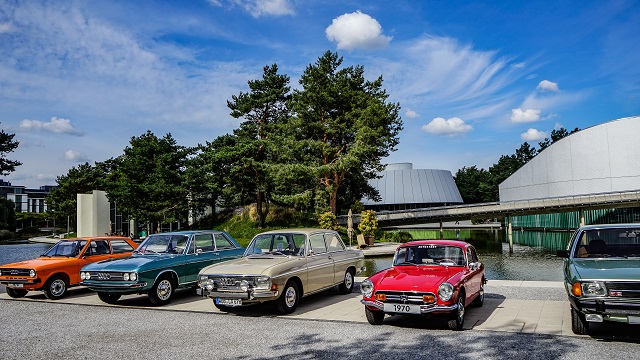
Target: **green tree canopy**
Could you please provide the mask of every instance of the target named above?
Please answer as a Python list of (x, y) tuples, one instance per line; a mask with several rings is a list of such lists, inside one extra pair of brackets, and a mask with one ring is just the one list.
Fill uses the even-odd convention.
[[(335, 53), (328, 51), (314, 64), (307, 66), (299, 81), (302, 89), (294, 91), (291, 108), (294, 114), (289, 130), (297, 141), (294, 145), (299, 157), (309, 173), (314, 175), (320, 188), (328, 197), (328, 210), (337, 214), (339, 194), (346, 192), (343, 188), (348, 177), (367, 179), (375, 178), (384, 168), (380, 161), (395, 149), (399, 141), (398, 135), (402, 128), (402, 121), (399, 115), (400, 104), (387, 103), (388, 94), (382, 88), (382, 76), (373, 81), (365, 80), (363, 66), (352, 66), (340, 69), (343, 60)], [(353, 197), (375, 191), (364, 181), (353, 180), (349, 183), (354, 186), (350, 189)]]
[(87, 162), (71, 168), (65, 175), (58, 176), (56, 180), (57, 186), (46, 196), (46, 200), (49, 211), (54, 212), (56, 217), (64, 217), (69, 216), (75, 218), (77, 210), (77, 194), (88, 194), (95, 190), (106, 190), (105, 176), (108, 170), (108, 163), (97, 163), (94, 167)]

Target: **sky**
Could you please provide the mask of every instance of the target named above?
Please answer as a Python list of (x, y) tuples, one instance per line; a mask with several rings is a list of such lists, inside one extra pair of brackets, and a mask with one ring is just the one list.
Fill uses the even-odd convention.
[(343, 57), (343, 66), (362, 65), (369, 81), (381, 76), (390, 102), (399, 103), (404, 126), (397, 149), (383, 163), (411, 162), (415, 168), (457, 170), (467, 165), (487, 169), (503, 155), (513, 154), (525, 140), (535, 146), (556, 128), (581, 129), (640, 113), (640, 1), (530, 1), (332, 0), (48, 1), (0, 1), (0, 127), (21, 144), (5, 157), (24, 163), (3, 180), (33, 188), (55, 184), (57, 178), (85, 161), (91, 164), (121, 155), (131, 139), (150, 131), (160, 138), (169, 132), (181, 146), (196, 146), (233, 131), (243, 120), (231, 117), (227, 102), (234, 95), (248, 91), (247, 81), (260, 79), (265, 66), (274, 64), (291, 78), (291, 88), (300, 89), (299, 80), (305, 68), (329, 50)]

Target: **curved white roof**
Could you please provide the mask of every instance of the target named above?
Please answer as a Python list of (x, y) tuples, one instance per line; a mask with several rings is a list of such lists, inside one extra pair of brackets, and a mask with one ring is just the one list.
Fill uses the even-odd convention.
[(450, 171), (446, 170), (422, 169), (412, 169), (412, 163), (401, 163), (399, 164), (390, 164), (385, 171), (381, 173), (382, 178), (369, 180), (369, 184), (374, 187), (379, 191), (381, 198), (381, 202), (375, 202), (368, 199), (363, 199), (363, 205), (413, 204), (449, 204), (464, 203)]
[(540, 153), (499, 185), (500, 201), (522, 200), (613, 192), (635, 191), (640, 189), (640, 116), (636, 116), (612, 121), (581, 130), (554, 143)]

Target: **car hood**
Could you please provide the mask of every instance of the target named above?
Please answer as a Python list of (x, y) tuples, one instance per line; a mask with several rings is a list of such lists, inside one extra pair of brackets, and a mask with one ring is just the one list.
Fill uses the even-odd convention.
[(606, 280), (629, 280), (638, 281), (640, 278), (640, 261), (637, 259), (627, 259), (618, 258), (614, 259), (600, 259), (578, 260), (574, 260), (574, 266), (576, 271), (581, 279)]
[(58, 266), (64, 264), (70, 264), (71, 261), (77, 261), (77, 258), (73, 257), (40, 257), (35, 259), (22, 261), (9, 264), (5, 264), (0, 267), (5, 268), (10, 268), (35, 269), (35, 270)]
[(397, 266), (388, 270), (378, 281), (376, 287), (379, 290), (423, 291), (436, 292), (439, 285), (463, 270), (463, 267), (429, 266)]
[(81, 270), (88, 271), (130, 271), (137, 270), (146, 264), (159, 262), (163, 260), (172, 258), (178, 255), (170, 254), (168, 255), (136, 255), (129, 257), (117, 259), (110, 259), (90, 264), (89, 264)]
[(272, 257), (258, 256), (243, 257), (238, 259), (226, 261), (218, 264), (214, 264), (204, 268), (199, 272), (202, 274), (206, 274), (210, 275), (217, 274), (242, 274), (247, 275), (251, 274), (258, 275), (263, 274), (270, 275), (270, 269), (282, 265), (289, 263), (293, 266), (294, 264), (305, 261), (303, 257), (286, 257), (277, 255)]

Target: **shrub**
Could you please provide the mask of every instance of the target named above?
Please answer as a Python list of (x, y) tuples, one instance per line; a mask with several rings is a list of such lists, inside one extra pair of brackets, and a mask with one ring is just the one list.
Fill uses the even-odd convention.
[(375, 232), (377, 228), (378, 224), (377, 220), (375, 216), (375, 211), (371, 210), (365, 210), (361, 212), (360, 224), (358, 224), (358, 228), (362, 234), (366, 237), (374, 236)]
[(331, 212), (326, 212), (319, 215), (318, 220), (320, 228), (332, 230), (338, 230), (338, 227), (335, 214)]
[(15, 238), (14, 233), (8, 230), (4, 229), (0, 230), (0, 240), (11, 240)]

